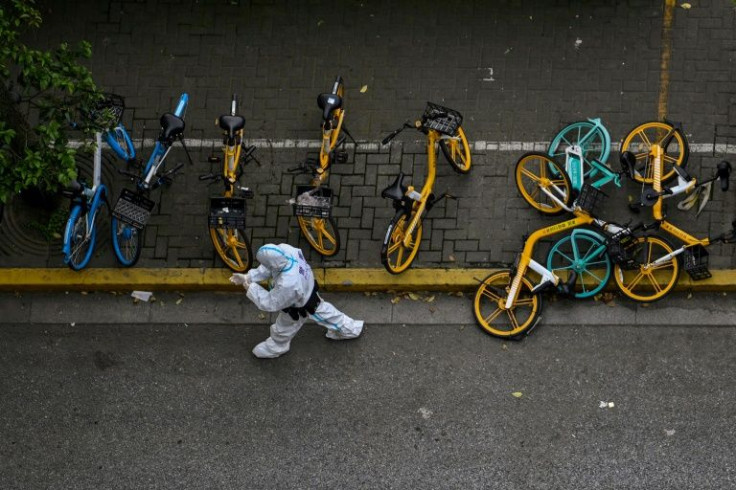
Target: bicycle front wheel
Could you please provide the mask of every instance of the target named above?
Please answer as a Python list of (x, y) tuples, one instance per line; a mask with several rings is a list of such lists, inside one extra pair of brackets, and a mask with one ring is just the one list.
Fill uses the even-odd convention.
[(64, 243), (69, 243), (69, 251), (65, 258), (65, 263), (73, 270), (80, 270), (87, 266), (91, 258), (95, 243), (96, 235), (96, 229), (94, 223), (89, 237), (87, 237), (87, 228), (86, 224), (87, 214), (82, 212), (81, 207), (75, 207), (72, 211), (66, 225)]
[(614, 277), (619, 287), (624, 294), (635, 301), (648, 302), (659, 300), (669, 293), (676, 284), (680, 271), (679, 263), (676, 255), (654, 266), (655, 261), (673, 252), (673, 246), (663, 238), (656, 236), (637, 237), (637, 247), (634, 256), (640, 264), (635, 270), (624, 270), (617, 264), (614, 268)]
[(227, 267), (236, 272), (244, 272), (249, 270), (252, 266), (252, 248), (244, 229), (233, 227), (212, 227), (209, 229), (212, 242), (216, 251)]
[[(408, 236), (408, 227), (414, 216), (414, 212), (408, 213), (402, 209), (395, 216), (391, 221), (388, 227), (381, 250), (381, 259), (382, 263), (388, 272), (392, 274), (398, 274), (403, 272), (410, 267), (418, 252), (420, 246), (422, 234), (422, 225), (420, 220), (413, 231)], [(404, 243), (407, 237), (410, 236), (408, 246)]]
[(459, 126), (456, 137), (442, 137), (439, 141), (440, 148), (445, 158), (456, 172), (464, 174), (469, 172), (471, 167), (471, 158), (469, 145), (463, 129)]
[(587, 178), (593, 170), (591, 162), (594, 159), (606, 164), (610, 151), (610, 136), (600, 126), (588, 121), (580, 121), (571, 124), (562, 129), (553, 139), (549, 145), (547, 153), (553, 158), (559, 158), (564, 160), (566, 157), (566, 149), (571, 146), (579, 146), (581, 150), (583, 158), (583, 166), (584, 176)]
[(574, 297), (580, 299), (592, 297), (604, 289), (610, 278), (612, 268), (610, 259), (607, 254), (605, 240), (598, 233), (585, 231), (585, 233), (573, 233), (557, 241), (551, 248), (547, 258), (547, 268), (565, 280), (564, 275), (575, 271), (576, 277)]
[(340, 238), (338, 229), (334, 220), (332, 217), (326, 218), (297, 216), (298, 220), (299, 226), (303, 235), (313, 249), (323, 256), (334, 256), (340, 250)]
[(514, 338), (524, 333), (534, 326), (535, 321), (541, 311), (542, 299), (540, 295), (532, 293), (532, 283), (523, 277), (519, 285), (520, 289), (517, 299), (509, 310), (504, 306), (509, 293), (512, 280), (511, 271), (503, 270), (494, 273), (485, 278), (477, 290), (474, 299), (474, 311), (477, 323), (486, 332), (494, 336), (504, 338)]
[(136, 264), (141, 255), (143, 231), (114, 217), (111, 219), (111, 225), (113, 248), (116, 258), (119, 264), (124, 267), (130, 267)]
[(641, 124), (629, 132), (624, 139), (621, 146), (621, 152), (628, 151), (632, 152), (636, 158), (636, 162), (634, 178), (637, 182), (652, 184), (654, 175), (654, 166), (649, 153), (654, 144), (660, 145), (664, 151), (661, 175), (661, 182), (666, 182), (675, 177), (674, 165), (685, 168), (689, 155), (689, 147), (686, 139), (679, 129), (675, 129), (671, 124), (653, 121)]
[(532, 152), (524, 155), (519, 159), (516, 165), (515, 176), (517, 187), (523, 198), (533, 207), (544, 214), (551, 215), (558, 214), (565, 210), (563, 206), (569, 206), (572, 198), (572, 189), (569, 177), (561, 164), (548, 156), (541, 153)]

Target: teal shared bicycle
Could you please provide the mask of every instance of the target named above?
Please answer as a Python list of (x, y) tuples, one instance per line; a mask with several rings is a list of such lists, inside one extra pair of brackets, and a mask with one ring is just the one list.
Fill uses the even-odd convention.
[[(515, 174), (517, 186), (523, 198), (534, 208), (546, 215), (555, 215), (571, 210), (561, 203), (572, 202), (572, 209), (576, 206), (592, 210), (606, 195), (600, 189), (612, 182), (617, 187), (621, 186), (623, 171), (615, 172), (606, 163), (610, 154), (611, 146), (610, 134), (598, 118), (571, 123), (557, 133), (550, 143), (546, 153), (536, 152), (526, 153), (517, 161)], [(547, 268), (554, 272), (565, 270), (575, 272), (578, 279), (574, 294), (575, 298), (587, 298), (596, 295), (604, 288), (610, 277), (612, 270), (611, 260), (606, 252), (608, 238), (593, 229), (575, 229), (572, 233), (555, 242), (547, 257)]]

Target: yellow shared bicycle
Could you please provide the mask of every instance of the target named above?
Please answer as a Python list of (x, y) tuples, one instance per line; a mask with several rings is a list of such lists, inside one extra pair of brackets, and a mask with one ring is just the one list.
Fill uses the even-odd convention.
[(297, 194), (294, 204), (294, 210), (301, 232), (311, 247), (323, 256), (334, 256), (340, 249), (340, 237), (338, 227), (332, 215), (332, 204), (333, 192), (327, 185), (330, 167), (335, 162), (346, 163), (349, 155), (345, 149), (346, 136), (356, 143), (344, 125), (345, 110), (343, 106), (344, 100), (344, 87), (343, 80), (339, 75), (335, 81), (331, 92), (320, 94), (317, 99), (318, 105), (322, 111), (322, 138), (318, 160), (308, 159), (296, 168), (288, 169), (288, 173), (307, 173), (312, 176), (309, 186), (297, 186)]
[(396, 212), (387, 229), (381, 251), (381, 262), (389, 273), (398, 274), (408, 269), (418, 253), (422, 235), (422, 218), (436, 203), (445, 198), (455, 198), (446, 193), (437, 197), (432, 193), (436, 176), (437, 146), (439, 148), (454, 170), (463, 174), (469, 172), (471, 167), (471, 157), (469, 145), (462, 127), (462, 115), (457, 111), (428, 102), (422, 118), (412, 123), (407, 122), (400, 128), (389, 134), (381, 143), (385, 146), (402, 131), (407, 128), (413, 128), (427, 135), (427, 177), (421, 191), (417, 192), (413, 186), (405, 186), (403, 182), (405, 175), (401, 172), (390, 186), (382, 191), (382, 197), (392, 200)]
[(223, 197), (213, 197), (210, 201), (210, 212), (208, 220), (210, 238), (218, 255), (231, 270), (238, 272), (247, 271), (252, 265), (252, 249), (245, 228), (245, 220), (246, 198), (253, 198), (253, 191), (247, 187), (241, 186), (239, 182), (243, 174), (243, 165), (252, 160), (260, 164), (254, 155), (255, 146), (245, 147), (243, 139), (245, 118), (237, 113), (237, 96), (233, 95), (229, 114), (221, 115), (215, 122), (224, 133), (223, 148), (223, 158), (212, 156), (208, 159), (211, 164), (223, 163), (222, 171), (199, 176), (199, 180), (219, 181), (224, 185)]

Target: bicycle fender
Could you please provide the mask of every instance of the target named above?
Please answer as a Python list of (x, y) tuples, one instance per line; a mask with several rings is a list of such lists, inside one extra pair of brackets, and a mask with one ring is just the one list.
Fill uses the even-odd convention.
[(605, 244), (607, 240), (605, 236), (593, 230), (587, 229), (576, 228), (572, 232), (573, 237), (581, 235), (585, 235), (598, 240)]
[(66, 224), (63, 240), (63, 245), (62, 250), (64, 257), (64, 262), (65, 264), (69, 262), (69, 256), (71, 252), (71, 238), (72, 228), (74, 223), (79, 215), (81, 211), (81, 205), (75, 205), (72, 209)]

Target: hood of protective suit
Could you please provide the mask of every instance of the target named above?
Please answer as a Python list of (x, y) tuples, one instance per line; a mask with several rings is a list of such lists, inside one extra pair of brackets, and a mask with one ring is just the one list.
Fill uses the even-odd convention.
[(266, 244), (257, 250), (256, 258), (260, 263), (268, 268), (275, 275), (288, 270), (293, 266), (295, 259), (283, 251), (279, 246), (272, 244)]

